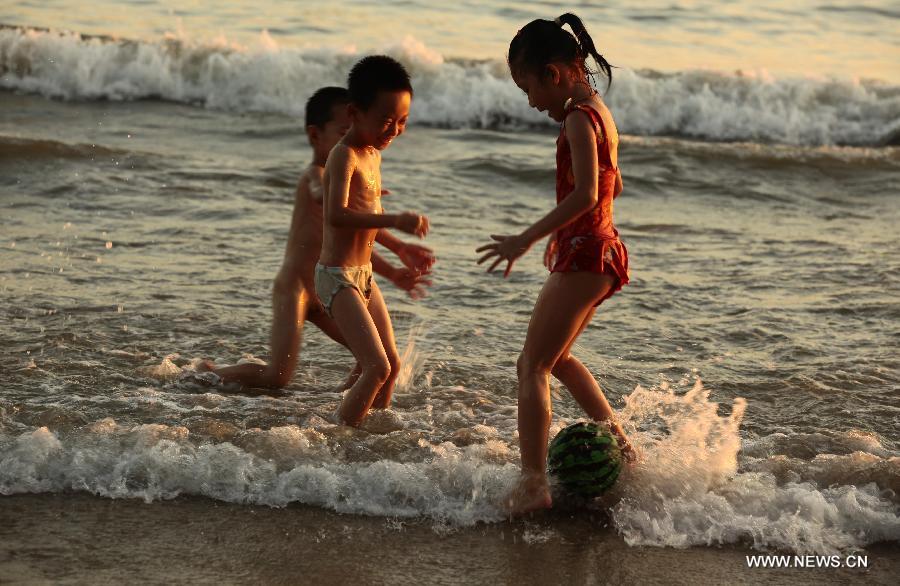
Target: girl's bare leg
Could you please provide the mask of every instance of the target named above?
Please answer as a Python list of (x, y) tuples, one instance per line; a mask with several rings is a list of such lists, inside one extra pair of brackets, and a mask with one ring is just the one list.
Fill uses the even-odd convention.
[(536, 303), (529, 326), (524, 347), (517, 363), (519, 384), (518, 405), (518, 424), (522, 465), (522, 477), (507, 502), (511, 514), (519, 514), (537, 509), (550, 507), (552, 503), (546, 472), (547, 448), (551, 409), (548, 377), (552, 369), (583, 328), (587, 318), (593, 314), (593, 306), (614, 284), (614, 277), (587, 272), (552, 273), (544, 286)]
[(605, 396), (592, 374), (583, 363), (571, 354), (571, 347), (590, 322), (597, 308), (593, 306), (585, 318), (581, 326), (572, 339), (569, 345), (557, 361), (551, 372), (570, 392), (578, 403), (592, 420), (604, 422), (609, 422), (612, 430), (618, 437), (623, 450), (626, 454), (632, 451), (623, 429), (616, 419), (614, 413)]

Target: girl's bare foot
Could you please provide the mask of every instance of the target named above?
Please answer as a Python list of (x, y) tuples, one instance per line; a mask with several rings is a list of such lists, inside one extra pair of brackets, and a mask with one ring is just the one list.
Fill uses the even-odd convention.
[(627, 463), (632, 464), (637, 461), (637, 452), (621, 430), (616, 431), (614, 430), (622, 456)]
[(637, 452), (627, 438), (623, 429), (620, 424), (613, 422), (610, 426), (610, 430), (615, 436), (622, 456), (626, 462), (633, 463), (637, 461)]
[(542, 473), (536, 474), (529, 474), (523, 473), (517, 484), (504, 500), (504, 504), (507, 511), (511, 516), (518, 516), (541, 509), (548, 509), (552, 507), (552, 499), (548, 480), (546, 474)]

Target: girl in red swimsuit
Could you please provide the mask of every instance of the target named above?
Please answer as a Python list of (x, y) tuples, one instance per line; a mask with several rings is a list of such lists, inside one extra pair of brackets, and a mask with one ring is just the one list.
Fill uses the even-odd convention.
[[(524, 347), (518, 359), (518, 423), (523, 475), (507, 501), (510, 512), (515, 514), (552, 506), (546, 468), (548, 437), (551, 414), (549, 373), (558, 378), (592, 419), (609, 422), (628, 456), (632, 450), (604, 395), (588, 369), (571, 354), (572, 345), (591, 320), (599, 304), (629, 282), (627, 253), (612, 222), (613, 200), (623, 188), (617, 164), (618, 133), (611, 114), (590, 83), (593, 72), (585, 66), (590, 55), (611, 83), (611, 67), (596, 49), (580, 18), (567, 13), (555, 20), (534, 20), (520, 30), (510, 44), (508, 60), (513, 80), (527, 95), (531, 106), (562, 124), (557, 146), (557, 207), (519, 235), (490, 237), (495, 241), (476, 250), (485, 253), (478, 264), (494, 258), (489, 272), (506, 260), (505, 277), (516, 260), (541, 238), (550, 235), (544, 262), (551, 271), (533, 310)], [(563, 29), (568, 24), (575, 35)]]

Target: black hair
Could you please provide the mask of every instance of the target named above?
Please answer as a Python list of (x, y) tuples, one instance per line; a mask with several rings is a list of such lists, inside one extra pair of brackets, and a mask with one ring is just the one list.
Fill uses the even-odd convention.
[(350, 96), (348, 90), (344, 88), (331, 86), (332, 87), (324, 87), (316, 91), (309, 99), (306, 104), (305, 113), (305, 119), (306, 127), (313, 126), (321, 128), (332, 120), (334, 106), (350, 104)]
[[(546, 65), (555, 62), (571, 63), (580, 66), (593, 83), (593, 77), (597, 72), (589, 68), (586, 63), (587, 56), (593, 57), (599, 68), (599, 72), (608, 78), (607, 90), (611, 84), (612, 77), (611, 66), (597, 50), (581, 19), (572, 13), (565, 13), (555, 20), (535, 19), (518, 31), (510, 44), (507, 58), (510, 69), (531, 71), (541, 76)], [(575, 34), (570, 33), (562, 28), (566, 23)]]
[(382, 55), (372, 55), (362, 59), (353, 66), (348, 77), (348, 89), (352, 103), (364, 111), (373, 105), (379, 92), (384, 91), (392, 92), (407, 91), (412, 95), (413, 91), (409, 75), (405, 68), (398, 62), (390, 57)]

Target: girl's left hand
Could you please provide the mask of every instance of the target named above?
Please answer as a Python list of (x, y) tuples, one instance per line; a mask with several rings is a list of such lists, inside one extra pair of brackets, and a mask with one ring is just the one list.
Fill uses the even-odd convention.
[(490, 235), (495, 242), (479, 247), (475, 252), (482, 252), (486, 251), (488, 252), (477, 261), (479, 265), (491, 258), (497, 256), (493, 263), (486, 271), (491, 272), (505, 259), (508, 263), (504, 273), (504, 279), (508, 276), (511, 270), (513, 263), (529, 249), (532, 243), (528, 241), (520, 235)]

